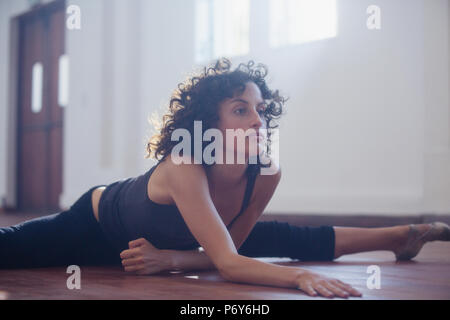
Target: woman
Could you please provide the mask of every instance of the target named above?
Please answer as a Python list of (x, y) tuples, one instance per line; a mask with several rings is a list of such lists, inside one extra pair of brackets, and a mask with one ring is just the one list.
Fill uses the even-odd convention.
[[(277, 222), (257, 222), (276, 189), (281, 177), (281, 171), (270, 157), (270, 138), (274, 127), (271, 122), (281, 115), (285, 99), (276, 92), (269, 90), (265, 82), (266, 68), (262, 65), (242, 64), (232, 72), (228, 60), (222, 59), (198, 76), (189, 79), (176, 90), (170, 102), (170, 109), (158, 134), (148, 142), (148, 157), (161, 158), (150, 170), (138, 177), (121, 180), (106, 186), (95, 186), (82, 195), (67, 211), (28, 221), (12, 227), (0, 229), (0, 266), (4, 268), (37, 267), (63, 265), (122, 264), (127, 272), (150, 274), (169, 270), (184, 270), (216, 268), (226, 280), (243, 283), (297, 288), (312, 296), (338, 297), (361, 296), (359, 292), (347, 284), (297, 267), (281, 266), (257, 260), (251, 257), (289, 257), (302, 260), (332, 260), (344, 254), (374, 250), (391, 250), (398, 259), (409, 259), (415, 256), (427, 241), (450, 240), (449, 226), (441, 223), (370, 229), (357, 228), (315, 227), (299, 227)], [(209, 147), (209, 141), (196, 141), (180, 151), (178, 137), (187, 132), (192, 140), (196, 133), (195, 121), (201, 121), (201, 138), (210, 129), (215, 129), (218, 146), (203, 161)], [(228, 130), (245, 131), (244, 145), (235, 146), (226, 134)], [(245, 160), (237, 163), (224, 161), (229, 154)], [(262, 169), (272, 168), (271, 174), (261, 174)], [(200, 147), (200, 155), (194, 151)]]

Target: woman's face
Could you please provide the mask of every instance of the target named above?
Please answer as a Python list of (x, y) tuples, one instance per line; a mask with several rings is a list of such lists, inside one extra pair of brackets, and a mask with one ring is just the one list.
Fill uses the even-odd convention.
[[(233, 155), (233, 163), (241, 163), (238, 157), (237, 160), (234, 155), (240, 154), (244, 156), (246, 163), (249, 156), (255, 156), (264, 152), (266, 133), (265, 135), (266, 122), (264, 116), (264, 112), (266, 105), (262, 97), (259, 87), (253, 82), (247, 82), (243, 93), (235, 95), (234, 97), (225, 99), (219, 106), (219, 119), (217, 127), (222, 133), (224, 145), (224, 153), (228, 152)], [(227, 129), (231, 129), (230, 141), (229, 146), (227, 143)], [(229, 163), (229, 162), (224, 155), (222, 163)], [(259, 134), (263, 137), (250, 136)], [(233, 144), (233, 134), (236, 136)], [(238, 142), (244, 140), (246, 144)]]

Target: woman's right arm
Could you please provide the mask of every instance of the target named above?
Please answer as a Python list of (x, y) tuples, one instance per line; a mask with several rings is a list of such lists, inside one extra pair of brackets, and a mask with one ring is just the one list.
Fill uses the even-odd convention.
[(205, 171), (201, 164), (182, 164), (176, 165), (172, 163), (167, 175), (167, 186), (170, 193), (191, 232), (217, 269), (226, 280), (234, 282), (292, 288), (298, 288), (314, 296), (316, 291), (327, 297), (331, 289), (341, 290), (335, 287), (341, 285), (342, 290), (342, 296), (346, 296), (343, 289), (345, 284), (340, 285), (339, 280), (329, 279), (303, 269), (295, 267), (280, 266), (243, 256), (238, 254), (232, 239), (214, 205), (210, 196), (208, 183)]

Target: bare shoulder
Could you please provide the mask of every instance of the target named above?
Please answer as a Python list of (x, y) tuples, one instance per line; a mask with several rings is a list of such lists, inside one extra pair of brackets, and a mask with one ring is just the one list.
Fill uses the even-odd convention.
[(173, 158), (172, 155), (168, 155), (164, 162), (164, 169), (167, 180), (170, 186), (175, 187), (180, 184), (190, 183), (191, 184), (203, 183), (207, 183), (207, 178), (205, 170), (202, 164), (195, 164), (192, 157), (177, 157)]
[(175, 203), (172, 194), (174, 187), (178, 187), (199, 186), (199, 181), (201, 182), (203, 177), (207, 183), (206, 176), (203, 174), (204, 170), (201, 165), (194, 164), (190, 166), (185, 164), (181, 165), (172, 159), (171, 155), (168, 155), (165, 159), (160, 162), (148, 181), (147, 192), (149, 199), (160, 204), (167, 204), (174, 205)]

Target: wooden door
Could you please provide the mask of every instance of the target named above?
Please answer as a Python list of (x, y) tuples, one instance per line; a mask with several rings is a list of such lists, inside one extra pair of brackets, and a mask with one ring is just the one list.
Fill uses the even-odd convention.
[(65, 54), (65, 1), (57, 1), (48, 5), (40, 6), (19, 18), (19, 73), (18, 96), (18, 130), (17, 141), (18, 145), (17, 188), (17, 202), (19, 210), (48, 211), (60, 210), (59, 203), (59, 197), (62, 191), (62, 159), (63, 125), (64, 107), (58, 104), (58, 93), (60, 57)]

